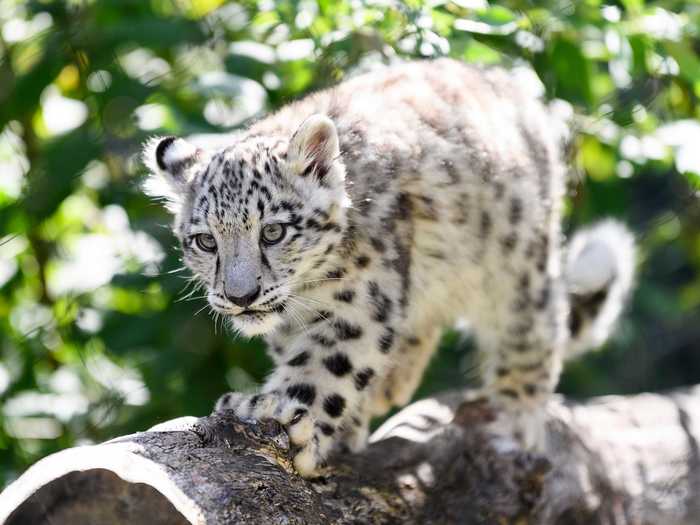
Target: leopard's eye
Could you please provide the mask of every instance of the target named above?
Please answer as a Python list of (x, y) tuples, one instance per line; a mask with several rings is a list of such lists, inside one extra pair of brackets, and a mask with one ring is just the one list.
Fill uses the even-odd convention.
[(195, 243), (198, 248), (206, 252), (212, 252), (216, 251), (217, 245), (215, 240), (213, 236), (209, 234), (198, 234), (194, 236), (195, 238)]
[(262, 232), (262, 238), (263, 242), (269, 245), (275, 244), (279, 242), (284, 238), (286, 231), (286, 225), (279, 223), (275, 223), (273, 224), (269, 224), (263, 227)]

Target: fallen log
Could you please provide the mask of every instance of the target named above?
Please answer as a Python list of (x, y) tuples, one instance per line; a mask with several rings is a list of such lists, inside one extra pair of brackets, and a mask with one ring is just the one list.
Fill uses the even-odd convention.
[(274, 422), (246, 423), (229, 414), (174, 420), (144, 432), (117, 438), (100, 445), (72, 448), (40, 460), (0, 495), (0, 522), (9, 525), (44, 523), (53, 525), (110, 524), (299, 524), (417, 523), (617, 525), (675, 525), (700, 523), (700, 386), (664, 395), (648, 394), (626, 397), (601, 397), (580, 405), (553, 399), (548, 408), (548, 447), (545, 455), (529, 454), (489, 437), (483, 427), (493, 416), (485, 405), (453, 392), (412, 404), (384, 423), (373, 435), (370, 446), (362, 454), (339, 454), (320, 478), (306, 481), (293, 472), (286, 433)]

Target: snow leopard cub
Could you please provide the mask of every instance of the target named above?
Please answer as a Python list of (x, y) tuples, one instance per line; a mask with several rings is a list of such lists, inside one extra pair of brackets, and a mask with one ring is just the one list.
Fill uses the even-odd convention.
[(565, 356), (604, 342), (621, 310), (632, 281), (633, 240), (622, 226), (608, 221), (576, 235), (565, 255), (560, 232), (561, 201), (565, 182), (558, 128), (543, 104), (524, 91), (506, 71), (470, 67), (449, 59), (402, 64), (360, 76), (291, 104), (233, 137), (226, 148), (208, 152), (173, 136), (149, 142), (144, 157), (154, 176), (168, 182), (167, 196), (187, 266), (206, 284), (211, 308), (229, 317), (232, 328), (246, 335), (264, 334), (276, 368), (257, 395), (226, 394), (217, 402), (216, 410), (231, 409), (243, 417), (278, 419), (298, 449), (293, 463), (303, 476), (314, 476), (335, 444), (343, 443), (355, 451), (365, 444), (369, 418), (410, 401), (443, 329), (462, 317), (470, 321), (483, 357), (483, 389), (502, 416), (501, 426), (528, 446), (539, 445), (542, 406), (555, 387)]

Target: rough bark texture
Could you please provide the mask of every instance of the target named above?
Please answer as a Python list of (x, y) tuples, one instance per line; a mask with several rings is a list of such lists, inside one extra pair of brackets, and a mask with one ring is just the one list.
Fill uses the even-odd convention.
[(492, 414), (478, 401), (464, 402), (463, 395), (451, 394), (415, 403), (386, 422), (373, 436), (373, 442), (363, 454), (338, 456), (324, 477), (310, 481), (299, 478), (290, 466), (288, 437), (274, 422), (246, 423), (224, 414), (197, 419), (185, 418), (99, 445), (66, 450), (40, 461), (0, 495), (0, 521), (12, 525), (35, 523), (62, 525), (127, 523), (131, 525), (249, 523), (321, 524), (396, 523), (674, 525), (700, 523), (700, 387), (670, 394), (601, 398), (579, 406), (554, 400), (549, 407), (549, 448), (543, 456), (525, 453), (486, 436), (481, 429)]

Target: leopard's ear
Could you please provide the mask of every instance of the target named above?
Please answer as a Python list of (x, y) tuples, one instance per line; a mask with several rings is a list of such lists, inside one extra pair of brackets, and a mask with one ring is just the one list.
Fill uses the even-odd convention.
[(298, 175), (305, 177), (313, 176), (321, 180), (325, 178), (340, 155), (338, 135), (333, 121), (325, 115), (316, 114), (309, 117), (303, 122), (292, 136), (289, 146), (287, 158), (291, 165), (293, 171)]
[(148, 141), (143, 149), (142, 160), (149, 170), (151, 174), (145, 184), (144, 189), (150, 196), (163, 197), (170, 201), (177, 201), (179, 196), (185, 192), (194, 172), (193, 168), (203, 157), (202, 151), (183, 139), (172, 136), (167, 137), (155, 137)]

